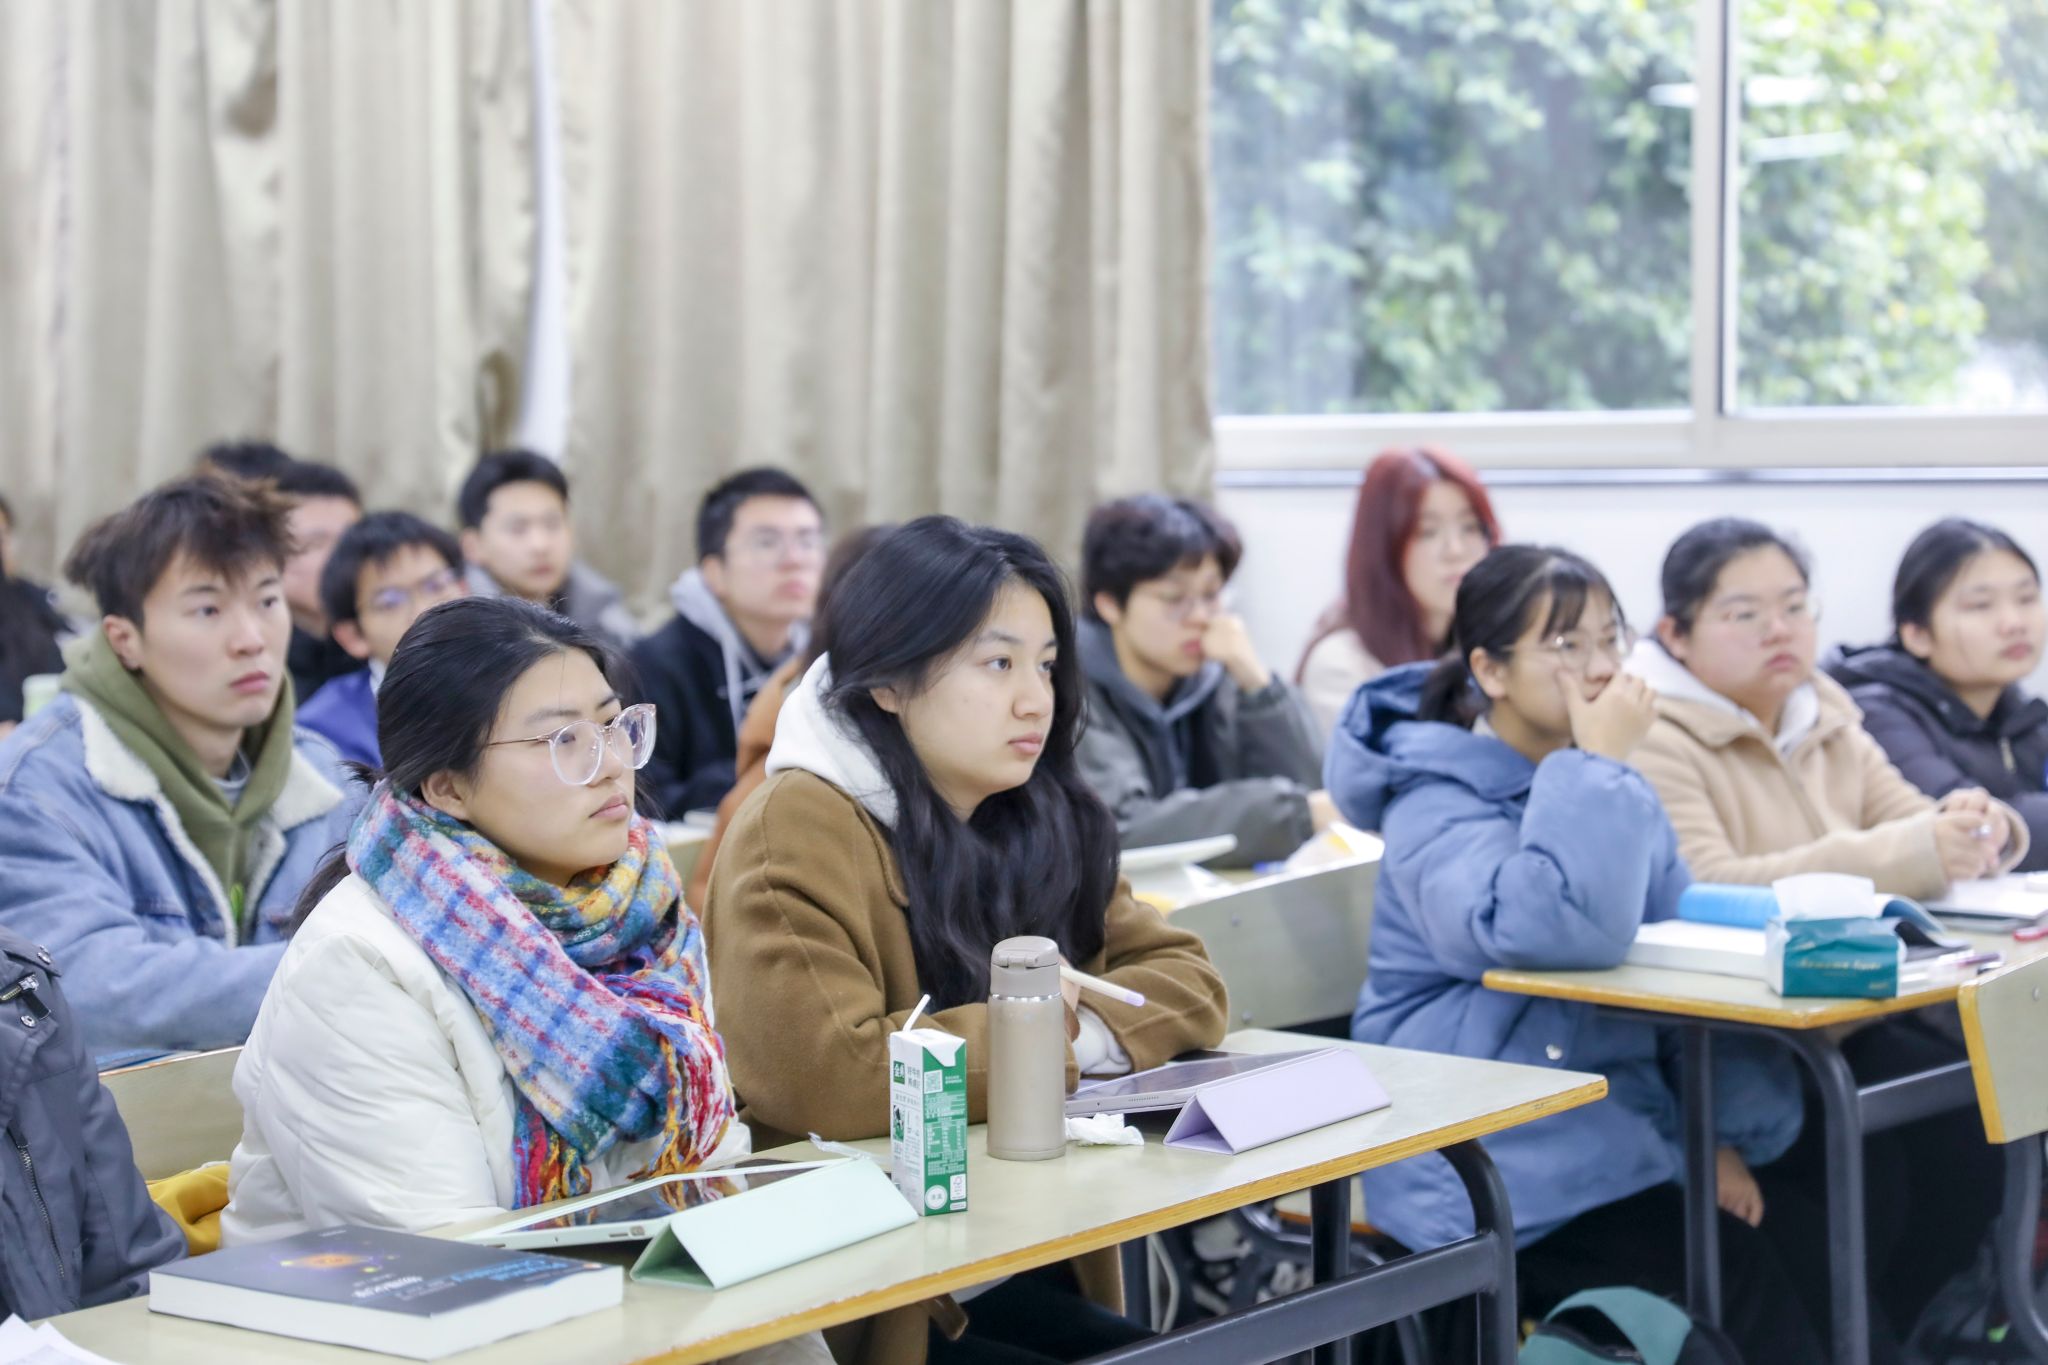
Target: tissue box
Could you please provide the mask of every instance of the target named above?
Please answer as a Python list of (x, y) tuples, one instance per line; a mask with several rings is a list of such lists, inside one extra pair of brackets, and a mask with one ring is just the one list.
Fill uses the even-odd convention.
[(1907, 947), (1890, 921), (1866, 916), (1772, 919), (1766, 926), (1766, 978), (1781, 995), (1865, 998), (1892, 998), (1897, 996)]

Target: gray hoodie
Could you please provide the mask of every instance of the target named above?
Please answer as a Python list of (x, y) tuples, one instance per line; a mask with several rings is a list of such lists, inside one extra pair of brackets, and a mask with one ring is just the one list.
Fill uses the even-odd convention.
[(1123, 846), (1133, 848), (1224, 834), (1236, 836), (1237, 849), (1216, 862), (1236, 867), (1289, 856), (1314, 833), (1307, 797), (1321, 782), (1322, 754), (1314, 723), (1297, 693), (1277, 678), (1254, 694), (1243, 695), (1221, 666), (1212, 661), (1176, 686), (1162, 704), (1123, 675), (1107, 625), (1083, 620), (1078, 639), (1088, 704), (1077, 755), (1081, 770), (1117, 818)]

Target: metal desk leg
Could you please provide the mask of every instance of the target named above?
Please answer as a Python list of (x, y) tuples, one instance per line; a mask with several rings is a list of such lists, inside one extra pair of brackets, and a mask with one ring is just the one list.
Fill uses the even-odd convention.
[(2005, 1145), (2005, 1194), (1996, 1225), (1995, 1246), (1999, 1289), (2014, 1333), (2035, 1362), (2048, 1362), (2048, 1322), (2044, 1319), (2033, 1280), (2032, 1267), (2036, 1225), (2039, 1220), (2043, 1157), (2041, 1135), (2025, 1137)]
[(1149, 1237), (1140, 1237), (1122, 1244), (1119, 1249), (1123, 1284), (1125, 1316), (1147, 1331), (1155, 1330), (1152, 1315)]
[[(1350, 1273), (1351, 1200), (1350, 1195), (1351, 1177), (1314, 1186), (1310, 1192), (1311, 1218), (1311, 1266), (1313, 1283), (1328, 1284)], [(1312, 1354), (1313, 1365), (1351, 1365), (1353, 1354), (1351, 1338), (1345, 1338), (1316, 1347)]]
[(1711, 1034), (1705, 1026), (1687, 1025), (1682, 1030), (1682, 1118), (1685, 1148), (1684, 1201), (1687, 1305), (1695, 1317), (1717, 1327), (1721, 1322), (1715, 1113), (1714, 1109)]
[(1838, 1365), (1867, 1365), (1869, 1358), (1868, 1269), (1864, 1194), (1864, 1133), (1857, 1082), (1839, 1048), (1820, 1031), (1783, 1032), (1780, 1037), (1808, 1067), (1818, 1086), (1823, 1111), (1830, 1266), (1833, 1356)]
[(1497, 1169), (1477, 1141), (1455, 1145), (1442, 1151), (1463, 1182), (1473, 1209), (1475, 1236), (1494, 1234), (1492, 1287), (1478, 1294), (1478, 1365), (1513, 1365), (1519, 1350), (1519, 1331), (1514, 1229), (1507, 1191)]

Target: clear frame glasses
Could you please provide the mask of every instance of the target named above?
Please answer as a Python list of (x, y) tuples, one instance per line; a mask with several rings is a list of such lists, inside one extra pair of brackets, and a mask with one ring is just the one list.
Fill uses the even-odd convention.
[(1611, 633), (1597, 637), (1585, 631), (1574, 631), (1561, 634), (1544, 643), (1540, 649), (1555, 656), (1566, 669), (1581, 678), (1587, 677), (1596, 659), (1605, 655), (1620, 669), (1637, 641), (1637, 633), (1626, 624), (1617, 624)]
[(573, 786), (588, 786), (602, 769), (605, 749), (608, 744), (630, 771), (643, 768), (651, 756), (656, 734), (656, 707), (649, 702), (628, 707), (606, 725), (580, 719), (548, 734), (489, 742), (486, 747), (535, 743), (547, 745), (554, 770), (563, 783)]
[(1219, 590), (1213, 593), (1196, 593), (1175, 588), (1147, 590), (1168, 616), (1178, 622), (1184, 622), (1200, 608), (1210, 617), (1229, 611), (1231, 607), (1231, 599), (1227, 590)]
[(1781, 601), (1774, 609), (1754, 599), (1743, 599), (1707, 612), (1707, 619), (1736, 633), (1750, 636), (1760, 642), (1768, 637), (1772, 626), (1780, 617), (1794, 631), (1817, 625), (1821, 608), (1819, 598), (1810, 593)]

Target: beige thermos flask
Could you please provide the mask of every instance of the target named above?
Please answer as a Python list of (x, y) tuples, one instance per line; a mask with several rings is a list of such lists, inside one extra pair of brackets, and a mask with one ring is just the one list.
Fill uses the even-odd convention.
[(1063, 1156), (1066, 1150), (1064, 1113), (1067, 1034), (1058, 945), (1049, 938), (1022, 935), (999, 942), (992, 951), (989, 1009), (989, 1062), (987, 1104), (987, 1152), (993, 1158), (1034, 1162)]

